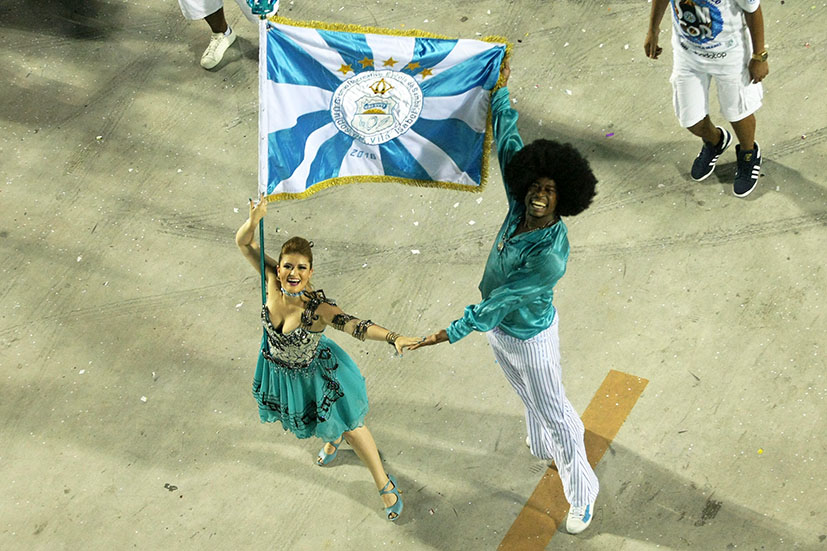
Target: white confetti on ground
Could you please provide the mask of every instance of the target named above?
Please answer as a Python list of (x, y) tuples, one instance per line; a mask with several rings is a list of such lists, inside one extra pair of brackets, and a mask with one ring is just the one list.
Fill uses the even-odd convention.
[(412, 249), (411, 252), (412, 254), (416, 255), (420, 254), (420, 250), (416, 249)]
[(77, 257), (77, 262), (80, 262), (82, 259), (82, 255)]
[(239, 303), (234, 307), (239, 308), (243, 305), (243, 301)]
[(140, 400), (145, 403), (147, 402), (147, 397), (145, 396), (141, 396)]
[(469, 225), (474, 225), (476, 222), (474, 220), (470, 220), (469, 223)]
[(78, 373), (81, 375), (85, 373), (85, 369), (81, 369)]

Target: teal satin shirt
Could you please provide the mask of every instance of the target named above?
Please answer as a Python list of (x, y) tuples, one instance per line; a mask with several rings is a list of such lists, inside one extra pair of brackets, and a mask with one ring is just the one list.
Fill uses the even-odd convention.
[[(552, 304), (553, 287), (565, 272), (569, 249), (566, 226), (561, 220), (547, 228), (524, 233), (514, 236), (514, 232), (525, 212), (525, 206), (513, 197), (505, 181), (509, 210), (490, 252), (479, 288), (483, 297), (480, 303), (466, 307), (462, 318), (451, 323), (447, 330), (449, 341), (454, 343), (473, 331), (487, 331), (498, 327), (507, 334), (523, 340), (531, 338), (550, 326), (554, 319), (555, 310)], [(505, 167), (517, 151), (523, 148), (523, 142), (517, 130), (518, 113), (511, 109), (508, 88), (502, 88), (492, 95), (492, 122), (501, 170), (505, 174)]]

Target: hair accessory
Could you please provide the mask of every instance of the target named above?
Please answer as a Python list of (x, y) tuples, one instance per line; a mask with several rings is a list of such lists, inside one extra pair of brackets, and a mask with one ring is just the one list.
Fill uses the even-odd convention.
[(314, 243), (311, 239), (309, 242), (309, 247), (312, 248), (314, 247)]

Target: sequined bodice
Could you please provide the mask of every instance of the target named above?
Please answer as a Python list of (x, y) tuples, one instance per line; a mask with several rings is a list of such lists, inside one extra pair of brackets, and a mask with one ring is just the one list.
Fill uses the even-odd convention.
[(312, 332), (302, 325), (287, 333), (281, 333), (274, 327), (269, 317), (269, 313), (265, 305), (262, 309), (262, 322), (267, 335), (268, 347), (266, 358), (282, 367), (290, 369), (299, 369), (307, 367), (314, 359), (323, 332)]
[(266, 359), (280, 367), (290, 369), (300, 369), (307, 368), (315, 359), (323, 331), (315, 332), (309, 330), (318, 319), (316, 309), (323, 303), (335, 305), (335, 301), (328, 299), (321, 289), (317, 291), (305, 291), (305, 296), (309, 298), (301, 317), (301, 324), (291, 332), (283, 333), (277, 330), (271, 322), (266, 305), (262, 307), (261, 319), (267, 336), (267, 345), (262, 353)]

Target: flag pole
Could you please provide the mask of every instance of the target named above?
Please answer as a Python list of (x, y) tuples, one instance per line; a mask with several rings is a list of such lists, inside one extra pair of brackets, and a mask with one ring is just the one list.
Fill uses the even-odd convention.
[(266, 281), (265, 264), (264, 241), (264, 232), (263, 217), (259, 222), (259, 234), (260, 256), (261, 278), (262, 304), (266, 304)]
[[(264, 81), (266, 73), (266, 64), (267, 22), (265, 18), (261, 18), (259, 22), (259, 73), (258, 77), (259, 93), (259, 131), (258, 129), (259, 138), (258, 149), (259, 147), (258, 193), (261, 200), (267, 201), (267, 197), (263, 194), (262, 189), (267, 191), (267, 182), (263, 175), (261, 167), (262, 163), (267, 159), (267, 141), (262, 135), (264, 112), (263, 89)], [(266, 280), (265, 261), (264, 238), (264, 226), (262, 217), (259, 223), (260, 267), (261, 274), (262, 304), (266, 306)], [(266, 340), (266, 331), (264, 331), (265, 335)]]
[[(264, 309), (266, 306), (266, 279), (265, 264), (264, 241), (264, 230), (263, 217), (259, 222), (259, 234), (260, 256), (262, 304)], [(263, 325), (262, 329), (263, 333), (262, 342), (262, 346), (263, 350), (268, 351), (269, 349), (267, 337), (267, 329)]]

